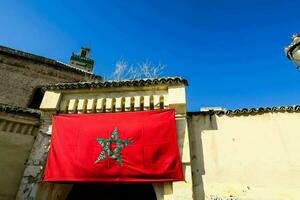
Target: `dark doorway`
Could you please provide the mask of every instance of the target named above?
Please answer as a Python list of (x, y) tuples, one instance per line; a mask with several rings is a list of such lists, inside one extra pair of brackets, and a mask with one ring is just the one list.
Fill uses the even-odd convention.
[(119, 199), (128, 200), (126, 199), (133, 200), (156, 200), (156, 196), (152, 184), (113, 184), (109, 185), (105, 184), (75, 184), (71, 190), (66, 199), (69, 200), (95, 199), (104, 200), (121, 200)]

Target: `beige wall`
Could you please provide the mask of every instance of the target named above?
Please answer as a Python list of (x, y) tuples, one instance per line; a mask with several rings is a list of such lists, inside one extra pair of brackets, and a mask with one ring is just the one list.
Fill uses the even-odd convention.
[(5, 133), (0, 131), (0, 159), (1, 157), (0, 168), (1, 172), (0, 179), (0, 186), (1, 184), (0, 192), (0, 199), (7, 199), (5, 200), (15, 199), (16, 194), (18, 190), (20, 181), (25, 167), (24, 163), (25, 163), (28, 156), (30, 152), (33, 141), (33, 136), (28, 136), (19, 134), (11, 133)]
[(0, 199), (10, 200), (15, 199), (19, 186), (22, 177), (24, 172), (25, 166), (26, 161), (30, 153), (34, 140), (36, 133), (39, 120), (37, 118), (21, 116), (13, 114), (3, 113), (0, 112), (0, 187)]
[(191, 144), (192, 167), (195, 199), (238, 200), (242, 199), (253, 200), (300, 200), (300, 113), (279, 112), (281, 113), (268, 113), (244, 116), (224, 116), (211, 115), (203, 113), (190, 113), (188, 121)]

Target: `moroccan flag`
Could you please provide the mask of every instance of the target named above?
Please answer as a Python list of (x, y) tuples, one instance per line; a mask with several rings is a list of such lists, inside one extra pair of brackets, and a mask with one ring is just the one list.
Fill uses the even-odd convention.
[(183, 180), (182, 168), (177, 143), (174, 110), (154, 110), (152, 111), (124, 112), (120, 113), (84, 114), (69, 114), (53, 115), (53, 121), (51, 143), (47, 162), (43, 180), (47, 182), (158, 182)]

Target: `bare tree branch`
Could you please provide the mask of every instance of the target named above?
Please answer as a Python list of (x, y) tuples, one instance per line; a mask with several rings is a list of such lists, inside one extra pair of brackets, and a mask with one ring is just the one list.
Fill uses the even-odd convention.
[(125, 78), (126, 74), (125, 75), (127, 68), (127, 64), (124, 60), (120, 60), (116, 62), (115, 69), (112, 75), (112, 78), (115, 80), (120, 80)]
[(138, 68), (136, 68), (132, 66), (131, 66), (128, 71), (128, 78), (131, 79), (136, 79), (141, 77), (141, 73)]
[(161, 75), (161, 74), (165, 67), (163, 64), (159, 64), (155, 66), (151, 66), (150, 71), (150, 72), (152, 78), (156, 78)]
[(161, 74), (165, 67), (166, 66), (162, 64), (154, 65), (148, 60), (144, 61), (146, 62), (139, 63), (135, 66), (137, 67), (131, 66), (129, 67), (127, 63), (123, 60), (120, 60), (116, 62), (115, 69), (111, 77), (115, 80), (120, 80), (128, 78), (128, 79), (147, 78), (156, 78)]

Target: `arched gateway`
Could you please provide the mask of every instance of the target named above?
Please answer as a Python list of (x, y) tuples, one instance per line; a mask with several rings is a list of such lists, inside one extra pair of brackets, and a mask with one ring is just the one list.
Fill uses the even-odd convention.
[[(71, 83), (50, 85), (43, 88), (46, 91), (40, 107), (42, 111), (42, 120), (39, 133), (36, 140), (28, 162), (29, 164), (26, 168), (19, 190), (18, 195), (18, 199), (97, 199), (131, 199), (149, 199), (168, 200), (166, 199), (179, 200), (183, 199), (188, 200), (193, 199), (189, 142), (187, 128), (186, 111), (185, 88), (187, 84), (186, 80), (176, 77), (167, 77), (169, 78), (116, 81), (85, 83)], [(111, 113), (125, 113), (131, 110), (130, 114), (136, 111), (166, 110), (164, 109), (175, 109), (175, 115), (177, 138), (176, 148), (179, 147), (180, 160), (184, 177), (184, 181), (174, 181), (165, 177), (162, 182), (157, 182), (155, 178), (161, 179), (155, 175), (155, 169), (153, 176), (146, 173), (150, 181), (146, 184), (143, 184), (139, 181), (135, 182), (130, 179), (131, 183), (118, 183), (118, 181), (104, 184), (96, 183), (77, 182), (68, 181), (67, 183), (43, 182), (42, 179), (44, 172), (45, 161), (47, 160), (48, 152), (52, 130), (52, 115), (62, 113), (66, 114)], [(111, 141), (118, 141), (119, 145), (121, 140), (117, 140), (113, 132), (110, 139), (101, 137), (98, 142), (106, 152), (100, 154), (96, 162), (101, 161), (105, 158), (109, 157), (120, 164), (123, 162), (117, 157), (117, 152), (110, 150)], [(154, 154), (152, 159), (157, 157), (164, 151), (160, 151), (160, 153)], [(130, 141), (126, 143), (122, 144), (120, 148), (128, 145), (128, 150)], [(150, 122), (151, 126), (155, 127), (155, 122)], [(153, 138), (158, 137), (153, 132)], [(161, 169), (165, 165), (161, 163)]]
[(144, 200), (157, 200), (152, 184), (75, 184), (67, 196), (66, 200), (72, 200), (93, 199), (116, 200), (124, 199), (137, 200), (143, 199)]

